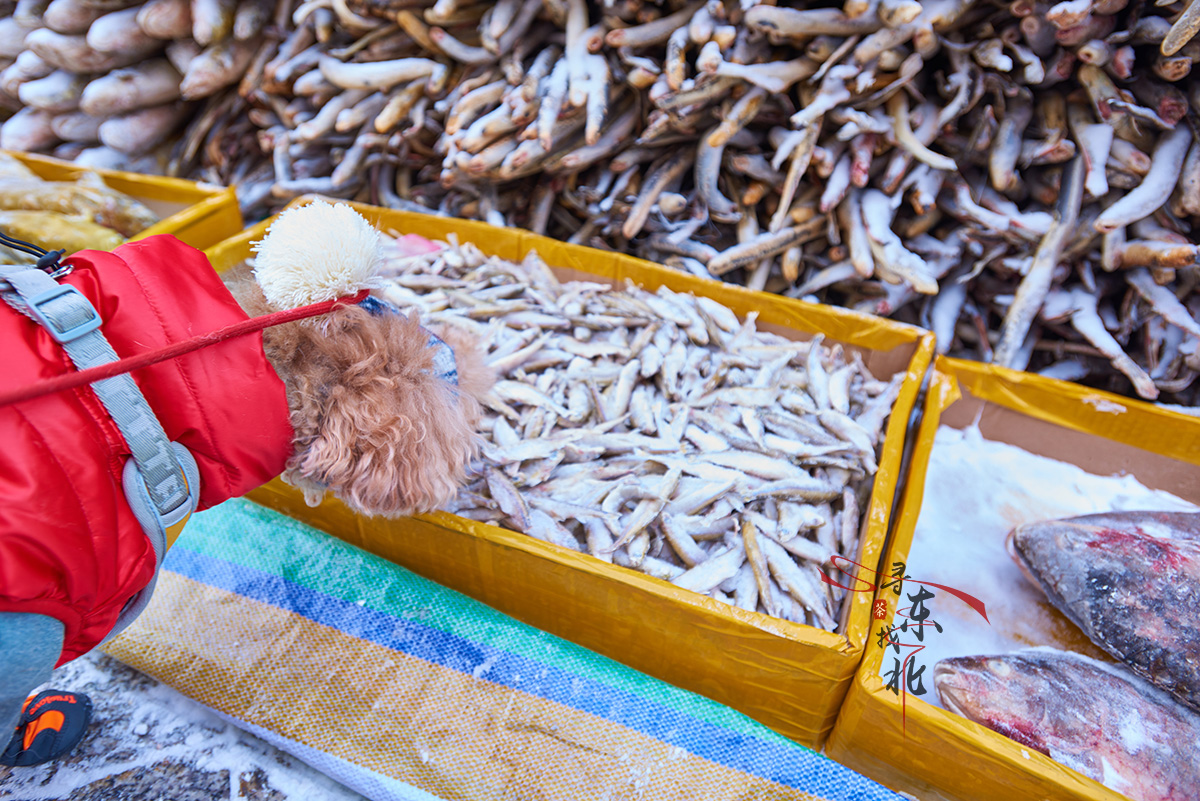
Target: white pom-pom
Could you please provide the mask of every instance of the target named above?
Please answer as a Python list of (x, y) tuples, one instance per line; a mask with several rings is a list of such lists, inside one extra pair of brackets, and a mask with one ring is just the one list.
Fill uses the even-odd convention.
[(379, 286), (379, 279), (375, 275), (382, 257), (380, 234), (366, 219), (344, 203), (332, 204), (318, 199), (309, 204), (284, 210), (270, 227), (262, 240), (252, 245), (256, 255), (254, 273), (267, 301), (276, 309), (287, 309), (353, 295), (362, 289)]

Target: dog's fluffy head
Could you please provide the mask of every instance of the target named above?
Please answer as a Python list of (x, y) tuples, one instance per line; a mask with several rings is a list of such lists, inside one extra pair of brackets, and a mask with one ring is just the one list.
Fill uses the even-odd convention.
[(296, 449), (283, 478), (304, 491), (309, 502), (317, 503), (327, 490), (363, 514), (392, 517), (428, 512), (444, 504), (454, 496), (479, 445), (475, 427), (482, 412), (478, 400), (489, 388), (493, 379), (480, 354), (457, 332), (438, 332), (454, 350), (459, 379), (458, 387), (434, 375), (435, 351), (417, 320), (398, 313), (374, 315), (356, 306), (338, 308), (316, 325), (300, 323), (270, 329), (264, 339), (267, 354), (287, 385)]
[[(363, 514), (393, 517), (435, 510), (453, 497), (479, 444), (474, 429), (481, 414), (479, 401), (495, 380), (469, 337), (452, 329), (435, 332), (454, 352), (458, 386), (436, 375), (434, 360), (437, 353), (415, 315), (387, 312), (373, 314), (359, 306), (345, 305), (319, 318), (267, 328), (263, 336), (265, 353), (286, 386), (296, 450), (282, 477), (305, 492), (307, 502), (316, 505), (327, 490)], [(349, 206), (318, 201), (283, 213), (258, 247), (253, 278), (245, 268), (226, 275), (226, 284), (250, 315), (350, 295), (371, 284), (380, 256), (379, 234)]]

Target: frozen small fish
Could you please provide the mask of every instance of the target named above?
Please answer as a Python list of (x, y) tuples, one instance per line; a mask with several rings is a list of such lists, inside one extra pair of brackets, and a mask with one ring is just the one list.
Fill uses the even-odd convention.
[(1197, 607), (1197, 587), (1200, 583), (1200, 513), (1116, 512), (1034, 523), (1018, 527), (1009, 535), (1009, 550), (1019, 566), (1061, 612), (1074, 621), (1095, 644), (1129, 666), (1134, 672), (1200, 711), (1200, 611)]
[[(844, 504), (858, 505), (874, 469), (876, 443), (895, 398), (891, 383), (875, 379), (840, 343), (797, 342), (755, 327), (753, 311), (741, 322), (734, 311), (710, 299), (672, 291), (558, 279), (533, 251), (519, 264), (486, 255), (471, 243), (420, 241), (415, 248), (397, 238), (389, 248), (386, 293), (427, 320), (479, 331), (499, 379), (488, 397), (477, 476), (453, 506), (454, 513), (525, 532), (530, 536), (668, 581), (715, 599), (835, 631), (844, 599), (830, 596), (818, 576), (832, 555), (857, 555), (859, 509), (841, 509)], [(839, 382), (838, 407), (820, 410), (805, 392), (812, 353)], [(732, 581), (745, 564), (751, 584)], [(798, 534), (816, 527), (817, 542)], [(821, 503), (820, 509), (795, 502)]]
[(1183, 801), (1195, 798), (1200, 782), (1200, 716), (1120, 666), (1103, 664), (1079, 655), (1047, 648), (1037, 648), (1004, 655), (961, 657), (941, 660), (934, 668), (934, 684), (944, 707), (1006, 736), (1137, 801)]

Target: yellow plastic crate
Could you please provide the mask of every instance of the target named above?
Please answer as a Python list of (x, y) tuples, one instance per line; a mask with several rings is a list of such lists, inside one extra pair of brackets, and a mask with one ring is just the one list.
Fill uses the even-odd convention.
[(4, 151), (21, 161), (41, 178), (52, 181), (73, 181), (85, 172), (97, 172), (111, 188), (136, 198), (161, 217), (160, 222), (129, 238), (135, 240), (158, 234), (171, 234), (193, 247), (205, 249), (235, 235), (245, 227), (234, 189), (173, 178), (102, 169), (85, 168), (59, 159), (21, 152)]
[[(938, 426), (962, 429), (976, 421), (985, 439), (1013, 444), (1027, 451), (1079, 466), (1096, 476), (1128, 472), (1148, 487), (1165, 490), (1193, 503), (1200, 503), (1200, 420), (1134, 400), (1071, 383), (989, 365), (937, 357), (892, 540), (880, 571), (886, 573), (897, 560), (916, 578), (922, 567), (907, 560), (925, 494), (939, 491), (924, 484)], [(827, 755), (878, 781), (921, 798), (960, 801), (1007, 801), (1013, 799), (1117, 801), (1124, 796), (992, 730), (909, 695), (902, 724), (901, 698), (886, 689), (879, 673), (887, 646), (872, 635), (827, 746)], [(1087, 643), (1085, 635), (1068, 622), (1063, 626), (1061, 647), (1076, 648)], [(875, 594), (888, 606), (876, 629), (894, 620), (897, 598), (889, 588)], [(935, 693), (928, 670), (924, 679), (929, 692)], [(960, 588), (971, 593), (968, 575)]]
[[(250, 494), (252, 498), (483, 602), (507, 614), (663, 680), (721, 702), (806, 745), (819, 748), (828, 735), (862, 654), (869, 631), (870, 597), (854, 596), (844, 636), (738, 609), (640, 573), (533, 539), (523, 534), (441, 513), (394, 521), (358, 517), (334, 499), (309, 509), (302, 495), (277, 480)], [(932, 359), (933, 337), (921, 329), (865, 315), (758, 292), (692, 276), (629, 256), (567, 244), (523, 231), (473, 222), (351, 204), (381, 229), (442, 240), (452, 234), (479, 247), (485, 253), (518, 262), (533, 249), (563, 278), (622, 283), (628, 278), (652, 291), (660, 286), (710, 297), (741, 315), (757, 310), (759, 328), (803, 340), (821, 332), (829, 339), (863, 351), (865, 364), (878, 376), (907, 375), (890, 420), (864, 526), (859, 562), (874, 566), (880, 558), (899, 475), (903, 440), (920, 384)], [(244, 262), (272, 220), (268, 220), (206, 252), (219, 272)]]

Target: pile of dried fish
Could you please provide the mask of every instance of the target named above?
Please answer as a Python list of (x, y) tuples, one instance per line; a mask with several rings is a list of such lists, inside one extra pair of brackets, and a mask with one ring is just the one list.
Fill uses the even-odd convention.
[(264, 0), (145, 0), (21, 0), (0, 3), (0, 103), (16, 111), (0, 128), (0, 148), (25, 151), (52, 151), (55, 155), (93, 166), (162, 173), (166, 159), (152, 154), (194, 117), (199, 101), (239, 81), (262, 44), (259, 39), (273, 4)]
[(247, 217), (263, 216), (300, 193), (315, 192), (529, 228), (562, 239), (639, 255), (693, 272), (922, 324), (936, 332), (943, 352), (1051, 374), (1171, 403), (1195, 404), (1200, 394), (1200, 315), (1193, 222), (1200, 213), (1200, 146), (1194, 141), (1190, 99), (1200, 91), (1190, 67), (1200, 55), (1200, 1), (1091, 0), (984, 2), (977, 0), (844, 0), (839, 7), (794, 7), (727, 0), (279, 0), (274, 19), (238, 90), (214, 100), (194, 122), (177, 154), (176, 169), (208, 180), (239, 184)]
[(473, 245), (437, 247), (418, 237), (403, 237), (390, 245), (383, 296), (403, 308), (417, 310), (423, 321), (466, 328), (483, 342), (500, 377), (486, 404), (483, 456), (449, 512), (509, 527), (555, 544), (632, 568), (735, 605), (836, 631), (845, 593), (819, 579), (834, 553), (858, 559), (861, 511), (869, 497), (884, 426), (905, 374), (881, 381), (864, 368), (861, 354), (817, 338), (801, 343), (756, 330), (754, 312), (742, 320), (723, 305), (704, 297), (587, 282), (561, 282), (534, 252), (521, 265), (483, 256)]

